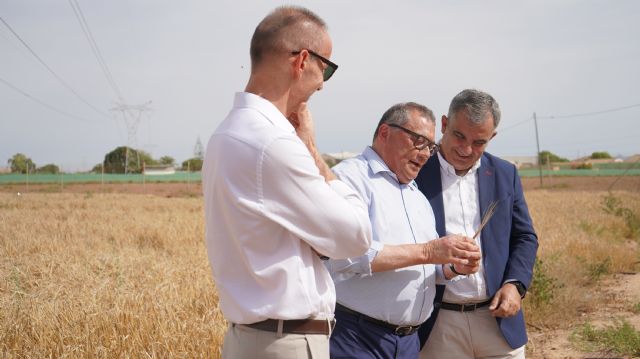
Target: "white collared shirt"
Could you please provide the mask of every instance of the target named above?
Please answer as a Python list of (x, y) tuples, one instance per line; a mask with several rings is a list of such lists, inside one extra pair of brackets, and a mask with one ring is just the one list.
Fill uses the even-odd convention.
[(373, 232), (373, 241), (370, 250), (365, 255), (344, 260), (329, 260), (326, 265), (330, 268), (336, 286), (338, 303), (371, 317), (397, 325), (418, 325), (425, 321), (430, 315), (435, 294), (435, 268), (433, 264), (418, 265), (386, 271), (372, 273), (371, 262), (386, 245), (425, 243), (438, 237), (435, 225), (435, 219), (431, 206), (414, 181), (407, 184), (399, 183), (397, 177), (371, 147), (367, 147), (361, 155), (341, 162), (332, 169), (339, 178), (353, 186), (368, 206)]
[[(478, 169), (481, 162), (480, 158), (464, 176), (458, 176), (455, 172), (455, 168), (450, 164), (438, 152), (440, 166), (446, 234), (461, 234), (472, 238), (479, 227), (481, 222), (481, 217), (479, 204)], [(483, 301), (488, 298), (482, 262), (479, 271), (471, 275), (465, 276), (457, 276), (446, 282), (446, 289), (444, 294), (443, 301), (453, 303), (463, 303)], [(482, 252), (480, 235), (475, 240)]]
[(218, 127), (208, 142), (202, 174), (205, 207), (206, 245), (222, 311), (227, 320), (234, 323), (247, 324), (269, 319), (332, 318), (335, 304), (335, 289), (330, 276), (316, 252), (334, 258), (344, 258), (363, 254), (371, 245), (371, 230), (366, 207), (357, 194), (348, 186), (340, 181), (325, 182), (307, 148), (295, 133), (291, 124), (271, 102), (251, 93), (237, 93), (230, 113)]

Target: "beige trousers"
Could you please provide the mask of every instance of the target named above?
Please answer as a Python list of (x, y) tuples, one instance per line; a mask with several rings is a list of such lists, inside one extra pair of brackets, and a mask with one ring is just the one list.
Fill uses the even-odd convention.
[(490, 313), (487, 306), (474, 311), (466, 312), (460, 312), (441, 309), (439, 313), (433, 330), (420, 354), (420, 359), (451, 358), (461, 359), (468, 358), (512, 358), (525, 359), (525, 346), (513, 350), (508, 344), (500, 331), (495, 318)]
[(269, 359), (273, 358), (296, 359), (322, 359), (329, 358), (329, 336), (318, 334), (285, 334), (281, 337), (277, 337), (277, 333), (254, 329), (241, 325), (231, 325), (228, 329), (224, 339), (222, 359), (253, 359), (262, 358)]

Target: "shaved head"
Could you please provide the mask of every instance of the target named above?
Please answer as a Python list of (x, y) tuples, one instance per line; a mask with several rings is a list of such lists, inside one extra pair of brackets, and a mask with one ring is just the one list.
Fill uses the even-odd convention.
[(327, 29), (326, 23), (318, 16), (311, 11), (305, 8), (293, 6), (285, 6), (277, 8), (264, 18), (258, 25), (255, 30), (251, 41), (250, 52), (252, 68), (254, 68), (260, 64), (267, 54), (280, 51), (297, 51), (304, 49), (315, 51), (320, 47), (324, 38), (322, 34), (326, 33)]

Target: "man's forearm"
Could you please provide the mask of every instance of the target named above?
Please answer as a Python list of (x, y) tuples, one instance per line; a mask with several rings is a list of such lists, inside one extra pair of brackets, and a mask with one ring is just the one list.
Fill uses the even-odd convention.
[(324, 177), (327, 182), (337, 179), (337, 178), (326, 163), (320, 154), (315, 145), (315, 140), (307, 138), (304, 141), (309, 151), (315, 162), (315, 163), (319, 170), (320, 174)]
[(383, 272), (425, 263), (424, 251), (422, 247), (425, 247), (421, 244), (407, 244), (403, 245), (385, 245), (382, 251), (379, 252), (371, 263), (372, 272)]

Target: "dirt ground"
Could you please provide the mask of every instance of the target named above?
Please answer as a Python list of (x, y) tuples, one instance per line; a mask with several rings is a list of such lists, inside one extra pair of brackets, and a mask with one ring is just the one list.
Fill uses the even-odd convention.
[[(632, 306), (637, 303), (640, 297), (640, 273), (626, 273), (624, 274), (615, 274), (610, 278), (604, 281), (601, 289), (598, 294), (607, 298), (606, 304), (594, 312), (583, 313), (584, 321), (588, 321), (596, 327), (601, 327), (612, 325), (612, 319), (623, 319), (640, 331), (640, 313), (633, 313)], [(553, 359), (576, 358), (621, 358), (620, 356), (606, 352), (585, 353), (577, 351), (570, 343), (571, 330), (562, 329), (554, 330), (545, 330), (529, 327), (528, 358)]]
[(13, 192), (22, 194), (31, 192), (46, 193), (48, 192), (53, 193), (61, 192), (70, 193), (90, 193), (94, 194), (103, 193), (123, 193), (156, 195), (166, 197), (193, 197), (202, 195), (202, 189), (201, 185), (198, 181), (197, 183), (148, 183), (144, 184), (134, 183), (120, 183), (106, 184), (94, 183), (72, 184), (65, 184), (63, 187), (58, 184), (31, 184), (27, 186), (24, 184), (18, 184), (0, 185), (0, 192)]
[[(132, 183), (101, 184), (97, 183), (81, 184), (66, 184), (62, 187), (58, 184), (20, 184), (0, 185), (0, 192), (14, 192), (18, 193), (39, 192), (61, 192), (84, 193), (127, 193), (159, 195), (165, 197), (190, 197), (203, 195), (200, 182), (191, 183), (148, 183), (144, 184)], [(542, 188), (560, 191), (583, 190), (595, 191), (608, 189), (640, 192), (640, 176), (614, 177), (604, 176), (600, 177), (542, 177)], [(540, 178), (522, 178), (524, 191), (540, 189)]]

